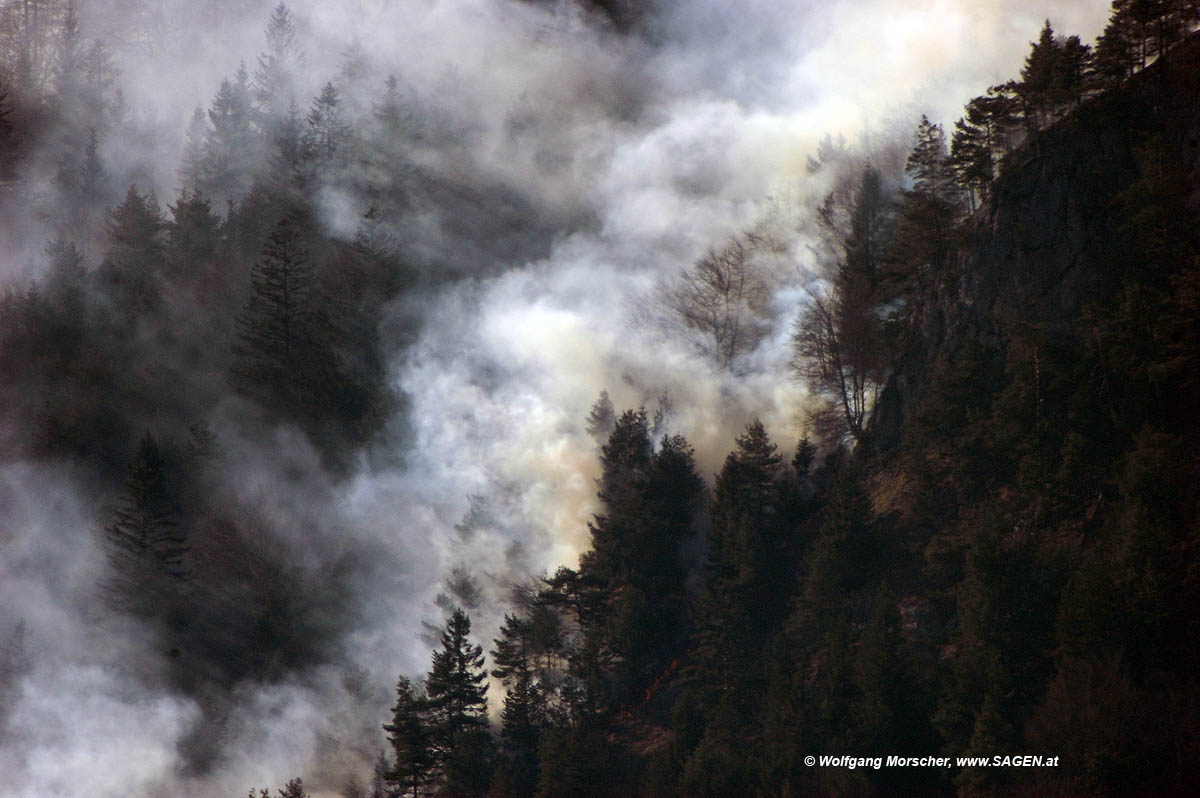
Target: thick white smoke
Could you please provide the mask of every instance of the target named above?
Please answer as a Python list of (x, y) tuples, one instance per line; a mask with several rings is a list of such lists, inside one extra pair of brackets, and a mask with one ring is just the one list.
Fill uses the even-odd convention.
[[(308, 97), (337, 75), (343, 53), (356, 41), (367, 55), (377, 91), (389, 72), (400, 78), (429, 132), (416, 155), (430, 172), (483, 186), (502, 186), (521, 201), (505, 203), (529, 225), (507, 256), (392, 310), (422, 317), (421, 335), (410, 348), (395, 347), (389, 376), (411, 399), (411, 441), (403, 459), (374, 451), (347, 480), (330, 478), (300, 433), (247, 441), (236, 432), (239, 408), (227, 402), (209, 421), (221, 436), (235, 504), (272, 517), (297, 568), (310, 572), (348, 552), (372, 553), (360, 574), (339, 663), (228, 699), (220, 755), (201, 773), (188, 769), (180, 752), (191, 746), (203, 707), (169, 690), (155, 644), (94, 609), (105, 501), (67, 469), (8, 463), (0, 473), (0, 645), (21, 663), (0, 707), (0, 793), (16, 798), (238, 795), (300, 775), (315, 794), (334, 794), (352, 777), (368, 779), (397, 673), (419, 674), (429, 667), (423, 622), (441, 623), (438, 595), (455, 569), (470, 576), (480, 594), (470, 612), (485, 649), (503, 615), (508, 586), (577, 559), (595, 506), (596, 446), (583, 421), (602, 389), (620, 410), (671, 399), (666, 424), (694, 444), (703, 474), (715, 472), (746, 421), (760, 416), (783, 451), (794, 447), (804, 393), (788, 373), (788, 333), (808, 255), (802, 219), (819, 191), (805, 185), (804, 160), (826, 132), (855, 140), (887, 118), (913, 125), (922, 112), (950, 126), (969, 97), (1016, 73), (1044, 18), (1088, 41), (1098, 33), (1108, 9), (1101, 0), (910, 2), (665, 0), (634, 34), (620, 35), (569, 2), (524, 3), (517, 0), (297, 0), (292, 6), (305, 50)], [(148, 146), (106, 141), (105, 158), (148, 177), (162, 202), (173, 196), (184, 125), (243, 60), (252, 70), (272, 2), (81, 2), (83, 27), (112, 41), (130, 114)], [(657, 283), (738, 232), (769, 222), (778, 242), (771, 332), (756, 350), (727, 369), (643, 320), (641, 307)], [(363, 210), (332, 194), (322, 202), (329, 228), (347, 235)], [(0, 256), (5, 275), (27, 272), (29, 255)], [(441, 231), (419, 234), (430, 253), (445, 245)], [(471, 272), (479, 264), (447, 264)]]

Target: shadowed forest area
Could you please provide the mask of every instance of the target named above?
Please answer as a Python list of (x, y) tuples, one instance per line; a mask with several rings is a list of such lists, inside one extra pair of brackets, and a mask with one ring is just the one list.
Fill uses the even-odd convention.
[[(446, 797), (1189, 795), (1200, 777), (1200, 237), (1200, 4), (1186, 0), (1115, 0), (1108, 26), (1093, 45), (1043, 26), (1016, 77), (973, 98), (953, 125), (913, 119), (898, 148), (864, 148), (827, 135), (804, 167), (819, 196), (803, 210), (806, 270), (770, 271), (797, 251), (765, 225), (709, 242), (707, 252), (640, 295), (641, 321), (736, 382), (773, 337), (784, 341), (789, 365), (773, 379), (802, 386), (804, 406), (788, 434), (755, 419), (728, 437), (717, 474), (700, 466), (677, 395), (621, 407), (622, 385), (609, 385), (577, 425), (593, 442), (598, 471), (556, 472), (558, 481), (584, 480), (593, 503), (579, 560), (484, 583), (497, 562), (524, 563), (515, 545), (453, 570), (416, 645), (432, 659), (383, 687), (358, 670), (339, 671), (340, 726), (313, 744), (333, 766), (284, 757), (244, 772), (298, 777), (250, 796)], [(228, 76), (185, 128), (172, 195), (110, 153), (140, 145), (136, 97), (123, 94), (104, 41), (85, 28), (74, 0), (28, 0), (0, 5), (0, 217), (9, 249), (36, 254), (0, 295), (0, 454), (24, 497), (69, 512), (47, 474), (67, 474), (99, 521), (44, 547), (71, 557), (98, 650), (127, 640), (133, 682), (181, 704), (174, 771), (198, 779), (228, 763), (247, 695), (272, 695), (261, 711), (286, 716), (286, 691), (341, 664), (360, 619), (407, 575), (373, 542), (344, 530), (353, 514), (316, 510), (371, 469), (406, 469), (426, 431), (395, 362), (415, 362), (439, 291), (547, 257), (558, 241), (602, 226), (585, 208), (534, 200), (506, 174), (468, 171), (484, 137), (351, 47), (315, 94), (296, 13), (280, 3), (265, 21), (263, 50)], [(26, 640), (33, 620), (0, 613), (0, 746), (17, 743), (36, 653)], [(805, 756), (1022, 756), (1060, 757), (1056, 767), (820, 767)], [(589, 2), (579, 14), (608, 37), (654, 37), (654, 4)], [(486, 542), (504, 510), (473, 494), (457, 537)], [(12, 541), (0, 526), (0, 557), (28, 557)], [(502, 619), (485, 639), (471, 620), (487, 613)], [(777, 336), (779, 296), (797, 296)], [(372, 772), (338, 750), (377, 758)]]

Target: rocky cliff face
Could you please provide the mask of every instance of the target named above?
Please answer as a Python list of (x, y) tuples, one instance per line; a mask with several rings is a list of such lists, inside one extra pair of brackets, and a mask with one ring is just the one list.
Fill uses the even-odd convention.
[(1155, 63), (1117, 89), (1086, 101), (1050, 127), (1039, 132), (1008, 156), (986, 202), (966, 223), (956, 274), (948, 275), (934, 300), (917, 309), (918, 334), (881, 399), (875, 418), (877, 438), (886, 444), (897, 441), (902, 417), (919, 401), (936, 365), (955, 356), (968, 341), (974, 340), (993, 350), (1007, 345), (1006, 328), (1014, 324), (1035, 326), (1051, 334), (1065, 332), (1089, 304), (1104, 301), (1120, 288), (1126, 270), (1155, 267), (1140, 248), (1139, 218), (1131, 218), (1125, 199), (1156, 166), (1146, 159), (1161, 156), (1166, 170), (1187, 181), (1191, 199), (1186, 211), (1192, 236), (1200, 229), (1200, 117), (1200, 33), (1174, 49), (1164, 63)]

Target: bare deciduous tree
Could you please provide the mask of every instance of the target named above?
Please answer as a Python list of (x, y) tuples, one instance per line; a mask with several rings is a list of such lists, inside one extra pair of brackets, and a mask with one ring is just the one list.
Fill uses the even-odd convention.
[(793, 332), (793, 368), (815, 394), (826, 400), (826, 407), (814, 413), (812, 421), (824, 437), (850, 437), (861, 442), (866, 437), (868, 418), (886, 378), (890, 362), (890, 353), (881, 313), (881, 264), (894, 234), (893, 207), (880, 173), (869, 164), (863, 171), (855, 191), (841, 198), (831, 193), (817, 210), (825, 232), (826, 254), (839, 258), (829, 269), (828, 288), (809, 292), (810, 301), (802, 310)]
[(659, 285), (657, 300), (673, 319), (702, 334), (706, 351), (721, 365), (727, 367), (738, 357), (752, 350), (765, 336), (769, 328), (768, 310), (771, 294), (769, 283), (762, 269), (754, 263), (751, 253), (758, 240), (749, 235), (735, 238), (719, 249), (711, 249), (698, 261), (673, 279)]
[(797, 320), (793, 334), (793, 367), (812, 392), (826, 400), (825, 406), (812, 413), (810, 420), (822, 438), (835, 438), (847, 433), (857, 441), (865, 439), (867, 421), (886, 377), (888, 363), (880, 344), (877, 319), (872, 308), (858, 301), (850, 289), (834, 287), (821, 292), (810, 292), (810, 301)]

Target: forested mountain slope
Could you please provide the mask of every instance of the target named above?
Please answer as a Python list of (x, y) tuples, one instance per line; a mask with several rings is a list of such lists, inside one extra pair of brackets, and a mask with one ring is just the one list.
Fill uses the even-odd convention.
[[(178, 32), (157, 29), (152, 4), (25, 0), (0, 5), (0, 513), (0, 766), (17, 794), (212, 795), (285, 780), (282, 796), (435, 797), (1191, 795), (1200, 764), (1200, 38), (1195, 1), (1118, 2), (1095, 48), (1044, 26), (1017, 77), (972, 99), (951, 131), (925, 116), (851, 145), (827, 135), (810, 155), (795, 143), (813, 86), (794, 86), (775, 52), (818, 44), (777, 24), (793, 11), (755, 3), (750, 25), (728, 38), (719, 1), (693, 20), (690, 3), (489, 1), (274, 6), (252, 59), (204, 69), (210, 104), (158, 122), (156, 98), (128, 94), (103, 34), (115, 31), (129, 86), (165, 93), (143, 73)], [(229, 34), (256, 12), (214, 2), (210, 33)], [(319, 28), (373, 7), (387, 30)], [(1024, 754), (1054, 759), (1028, 768), (957, 761)], [(948, 757), (945, 764), (874, 765), (887, 757)], [(755, 163), (767, 141), (786, 154)], [(348, 33), (376, 34), (374, 52)], [(756, 205), (764, 185), (784, 190)]]

